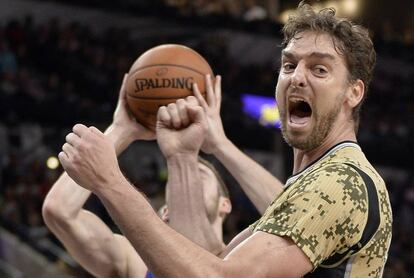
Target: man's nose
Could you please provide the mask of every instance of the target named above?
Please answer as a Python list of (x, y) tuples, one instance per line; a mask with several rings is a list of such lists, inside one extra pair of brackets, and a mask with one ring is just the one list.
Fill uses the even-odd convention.
[(294, 72), (291, 77), (291, 86), (298, 88), (302, 88), (306, 86), (307, 83), (306, 78), (306, 69), (304, 64), (300, 63), (296, 66), (296, 67)]

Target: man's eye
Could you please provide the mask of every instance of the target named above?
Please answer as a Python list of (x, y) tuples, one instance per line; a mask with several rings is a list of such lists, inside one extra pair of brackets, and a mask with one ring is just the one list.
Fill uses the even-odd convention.
[(314, 69), (315, 73), (319, 75), (323, 75), (327, 73), (327, 70), (323, 67), (315, 67)]
[(295, 69), (295, 65), (291, 63), (284, 63), (282, 67), (285, 72), (289, 72), (294, 70)]

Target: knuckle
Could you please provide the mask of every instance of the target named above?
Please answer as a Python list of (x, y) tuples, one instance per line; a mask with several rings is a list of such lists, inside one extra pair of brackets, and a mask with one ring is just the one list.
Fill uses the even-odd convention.
[(88, 146), (87, 142), (86, 142), (83, 140), (82, 140), (77, 147), (78, 150), (82, 152), (83, 151), (87, 150)]
[(196, 97), (191, 95), (186, 98), (187, 101), (192, 101), (196, 100)]
[(157, 115), (162, 115), (166, 113), (168, 111), (166, 106), (161, 106), (158, 110)]
[(185, 100), (183, 99), (178, 99), (176, 102), (177, 105), (182, 105), (180, 106), (185, 105)]
[(71, 165), (75, 165), (79, 164), (82, 160), (80, 155), (78, 154), (80, 153), (75, 153), (69, 157), (69, 162), (70, 160)]
[(198, 103), (197, 98), (194, 96), (188, 96), (186, 99), (188, 103), (192, 104), (197, 103)]

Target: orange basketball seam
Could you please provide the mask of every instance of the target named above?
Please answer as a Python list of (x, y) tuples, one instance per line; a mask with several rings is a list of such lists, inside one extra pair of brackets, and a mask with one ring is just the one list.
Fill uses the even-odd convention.
[(181, 65), (169, 64), (151, 64), (153, 65), (149, 65), (141, 67), (136, 69), (132, 72), (129, 73), (129, 75), (132, 75), (137, 72), (144, 69), (154, 67), (160, 66), (164, 66), (175, 67), (182, 68), (193, 71), (198, 74), (203, 76), (207, 73), (204, 73), (190, 67), (185, 66)]

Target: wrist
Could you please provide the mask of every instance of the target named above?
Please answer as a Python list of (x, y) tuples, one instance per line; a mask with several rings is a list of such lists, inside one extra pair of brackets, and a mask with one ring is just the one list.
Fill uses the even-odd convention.
[(173, 166), (186, 164), (190, 164), (197, 163), (198, 159), (198, 153), (194, 152), (195, 153), (176, 153), (167, 157), (166, 159), (168, 167)]
[(126, 129), (116, 124), (111, 124), (105, 131), (104, 133), (107, 137), (114, 145), (117, 156), (123, 152), (134, 140), (133, 136), (126, 131)]
[(119, 193), (123, 192), (130, 184), (126, 178), (120, 173), (119, 175), (113, 176), (113, 178), (104, 182), (102, 182), (101, 186), (97, 187), (93, 192), (99, 197), (109, 196), (113, 194), (118, 192)]
[(211, 154), (218, 158), (219, 158), (226, 154), (226, 153), (233, 144), (226, 136), (221, 142), (216, 144), (214, 149), (212, 150)]

